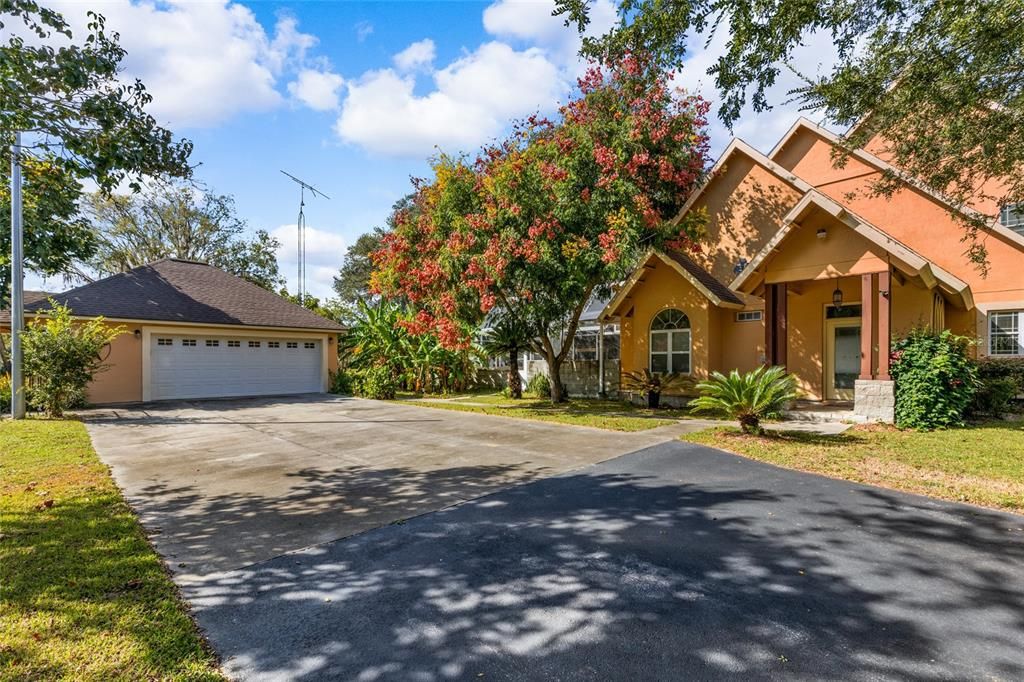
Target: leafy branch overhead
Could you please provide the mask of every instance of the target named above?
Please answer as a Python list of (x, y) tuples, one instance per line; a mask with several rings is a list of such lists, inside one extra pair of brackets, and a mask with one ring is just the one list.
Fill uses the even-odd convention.
[[(1024, 201), (1024, 29), (1024, 0), (967, 3), (960, 0), (782, 0), (766, 3), (749, 0), (619, 0), (620, 26), (603, 37), (585, 39), (585, 53), (603, 57), (640, 51), (654, 55), (665, 66), (676, 67), (717, 30), (728, 36), (724, 50), (709, 69), (720, 97), (719, 118), (731, 128), (749, 104), (758, 113), (782, 103), (768, 98), (782, 71), (793, 68), (796, 52), (812, 34), (830, 36), (838, 56), (835, 66), (821, 74), (803, 74), (805, 85), (788, 94), (806, 109), (817, 111), (839, 126), (855, 126), (845, 138), (848, 149), (868, 148), (931, 190), (945, 194), (954, 205), (977, 210), (980, 214), (954, 212), (964, 225), (970, 259), (985, 266), (985, 244), (978, 231), (987, 228), (1002, 207)], [(581, 30), (588, 24), (588, 0), (557, 0), (557, 13)], [(902, 174), (885, 173), (873, 188), (886, 195), (904, 183)]]
[(76, 263), (92, 259), (98, 244), (80, 214), (81, 182), (89, 181), (107, 193), (126, 182), (136, 190), (143, 176), (187, 177), (192, 173), (188, 161), (193, 145), (186, 140), (177, 140), (145, 110), (152, 99), (141, 82), (123, 82), (118, 70), (125, 54), (115, 33), (106, 32), (103, 17), (92, 13), (84, 35), (75, 35), (61, 14), (32, 0), (0, 0), (0, 131), (0, 304), (6, 304), (9, 280), (10, 226), (10, 148), (16, 131), (23, 132), (24, 218), (33, 229), (25, 231), (26, 267), (43, 275), (72, 274)]

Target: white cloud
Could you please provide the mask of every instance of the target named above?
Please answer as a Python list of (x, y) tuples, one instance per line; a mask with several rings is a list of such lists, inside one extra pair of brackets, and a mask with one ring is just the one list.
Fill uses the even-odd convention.
[[(498, 0), (485, 9), (483, 16), (484, 27), (490, 34), (503, 39), (520, 40), (546, 49), (553, 57), (568, 67), (579, 63), (578, 54), (581, 44), (581, 39), (574, 25), (566, 27), (564, 15), (555, 16), (551, 13), (555, 8), (554, 0)], [(616, 23), (616, 5), (610, 0), (596, 0), (589, 5), (590, 22), (585, 33), (589, 36), (598, 36), (604, 34)]]
[(299, 74), (296, 80), (288, 84), (288, 91), (297, 100), (303, 104), (317, 111), (325, 111), (337, 109), (339, 105), (339, 98), (338, 94), (345, 81), (341, 76), (330, 71), (322, 71), (314, 69), (303, 69)]
[(374, 25), (367, 21), (359, 21), (354, 27), (358, 42), (363, 43), (374, 31)]
[(393, 60), (397, 68), (402, 71), (410, 71), (428, 66), (433, 62), (436, 53), (434, 41), (428, 38), (411, 44), (404, 50), (393, 56)]
[(469, 149), (500, 133), (512, 118), (525, 116), (538, 109), (550, 109), (567, 88), (564, 74), (538, 47), (518, 51), (501, 42), (488, 42), (432, 74), (435, 88), (425, 95), (415, 94), (415, 78), (389, 69), (368, 72), (355, 82), (347, 82), (347, 95), (335, 128), (340, 137), (374, 152), (397, 155), (422, 156), (432, 153), (437, 146), (450, 152)]
[[(333, 277), (340, 268), (347, 244), (342, 236), (334, 232), (306, 226), (306, 286), (309, 293), (322, 299), (333, 297)], [(288, 290), (293, 293), (297, 291), (297, 227), (294, 223), (275, 228), (271, 233), (281, 244), (277, 252), (278, 263), (282, 274), (286, 277)]]
[[(282, 71), (302, 62), (306, 51), (316, 44), (317, 38), (299, 31), (295, 20), (287, 16), (279, 19), (271, 36), (246, 6), (224, 0), (213, 2), (190, 2), (186, 0), (149, 1), (109, 0), (99, 9), (107, 20), (107, 30), (120, 32), (120, 43), (128, 53), (122, 63), (124, 79), (140, 78), (154, 98), (148, 110), (161, 122), (176, 127), (197, 127), (214, 125), (242, 112), (268, 110), (280, 105), (283, 99), (276, 86)], [(76, 2), (56, 6), (74, 26), (76, 38), (85, 34), (85, 8)]]

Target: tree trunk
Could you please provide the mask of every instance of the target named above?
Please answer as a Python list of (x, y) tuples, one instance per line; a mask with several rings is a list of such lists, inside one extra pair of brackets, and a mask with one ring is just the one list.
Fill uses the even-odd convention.
[(510, 395), (513, 399), (522, 399), (522, 384), (518, 369), (519, 351), (517, 348), (509, 349), (509, 357), (508, 384)]
[(560, 370), (563, 358), (559, 355), (548, 352), (546, 356), (548, 367), (548, 376), (551, 389), (551, 397), (552, 403), (558, 403), (565, 402), (568, 398), (564, 395), (563, 386), (560, 377)]

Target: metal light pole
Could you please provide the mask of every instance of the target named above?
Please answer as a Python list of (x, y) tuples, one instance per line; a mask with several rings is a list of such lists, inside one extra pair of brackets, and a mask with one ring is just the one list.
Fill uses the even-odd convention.
[(21, 155), (21, 133), (16, 131), (14, 142), (11, 148), (11, 241), (12, 245), (11, 286), (11, 338), (12, 344), (11, 363), (12, 419), (21, 419), (25, 418), (25, 408), (24, 383), (22, 367), (22, 350), (21, 333), (24, 327), (23, 292), (23, 247)]

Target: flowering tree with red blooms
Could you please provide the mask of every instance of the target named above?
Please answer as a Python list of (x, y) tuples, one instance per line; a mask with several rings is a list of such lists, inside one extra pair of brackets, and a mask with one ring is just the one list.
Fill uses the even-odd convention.
[(677, 212), (708, 169), (707, 102), (673, 88), (669, 75), (650, 68), (644, 60), (630, 56), (603, 68), (594, 65), (579, 82), (579, 94), (560, 109), (557, 121), (534, 116), (516, 125), (505, 141), (484, 148), (472, 164), (466, 157), (441, 156), (434, 161), (431, 181), (416, 181), (413, 205), (394, 217), (394, 228), (374, 255), (373, 288), (385, 296), (402, 296), (419, 310), (409, 325), (412, 333), (434, 333), (448, 347), (469, 344), (469, 330), (497, 306), (525, 323), (548, 364), (554, 402), (564, 399), (559, 370), (570, 349), (581, 313), (594, 293), (606, 293), (611, 284), (625, 277), (643, 252), (652, 247), (692, 248), (702, 226), (696, 217), (680, 223)]

